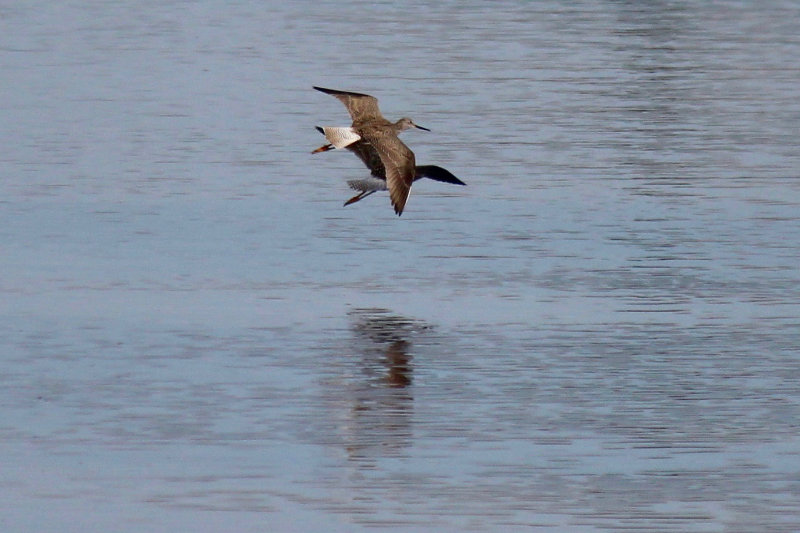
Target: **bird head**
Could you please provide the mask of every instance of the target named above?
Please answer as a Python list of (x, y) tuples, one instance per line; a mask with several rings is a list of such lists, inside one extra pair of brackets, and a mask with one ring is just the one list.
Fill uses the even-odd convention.
[(407, 129), (414, 128), (420, 129), (426, 131), (431, 131), (430, 129), (420, 126), (414, 123), (413, 120), (407, 117), (405, 117), (400, 119), (397, 124), (402, 132)]

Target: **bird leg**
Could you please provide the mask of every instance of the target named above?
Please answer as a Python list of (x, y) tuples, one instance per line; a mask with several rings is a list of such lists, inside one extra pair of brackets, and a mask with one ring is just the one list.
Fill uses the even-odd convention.
[(328, 151), (334, 149), (334, 147), (332, 144), (328, 144), (320, 147), (311, 152), (313, 154)]
[(375, 190), (370, 190), (372, 191), (363, 191), (357, 195), (353, 197), (344, 203), (344, 206), (346, 206), (356, 202), (376, 192)]

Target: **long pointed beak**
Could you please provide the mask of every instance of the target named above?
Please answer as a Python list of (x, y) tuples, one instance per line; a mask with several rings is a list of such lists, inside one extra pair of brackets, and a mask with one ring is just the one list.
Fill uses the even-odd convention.
[(418, 129), (419, 129), (430, 132), (431, 130), (429, 129), (415, 124), (414, 126)]

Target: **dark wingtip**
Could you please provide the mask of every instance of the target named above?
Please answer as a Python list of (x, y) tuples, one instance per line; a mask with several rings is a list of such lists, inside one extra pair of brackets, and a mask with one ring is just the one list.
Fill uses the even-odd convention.
[(419, 177), (425, 177), (437, 181), (453, 184), (462, 185), (466, 185), (466, 184), (446, 169), (433, 165), (416, 166), (416, 172)]
[(330, 89), (317, 86), (312, 86), (314, 89), (327, 94), (335, 96), (343, 96), (345, 95), (357, 97), (369, 97), (369, 95), (361, 93), (346, 91)]
[(339, 91), (322, 87), (316, 86), (311, 86), (316, 90), (322, 92), (326, 94), (333, 95), (339, 94), (342, 91)]
[(316, 128), (318, 132), (322, 133), (324, 136), (324, 131), (322, 127), (316, 126), (314, 127)]

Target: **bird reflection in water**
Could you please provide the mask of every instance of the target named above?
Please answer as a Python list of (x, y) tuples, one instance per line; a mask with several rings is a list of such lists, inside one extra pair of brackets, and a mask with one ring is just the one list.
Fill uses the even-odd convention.
[(348, 389), (350, 409), (348, 419), (344, 426), (347, 441), (345, 445), (351, 458), (362, 461), (382, 455), (396, 454), (410, 444), (413, 407), (412, 385), (413, 379), (413, 359), (412, 352), (413, 340), (431, 329), (427, 324), (393, 314), (389, 309), (354, 309), (349, 314), (353, 336), (351, 347), (356, 359), (351, 361), (357, 365), (353, 370)]
[[(378, 360), (385, 371), (382, 375), (384, 383), (392, 387), (405, 387), (411, 384), (412, 369), (411, 358), (409, 354), (413, 338), (431, 329), (427, 324), (396, 315), (385, 309), (369, 308), (371, 309), (355, 309), (349, 313), (352, 323), (352, 329), (367, 367), (373, 366), (371, 362), (377, 361), (375, 356), (380, 353), (382, 357)], [(375, 372), (379, 368), (365, 368), (369, 372)]]
[(411, 384), (411, 372), (410, 357), (407, 352), (411, 344), (406, 341), (401, 340), (393, 342), (387, 349), (385, 356), (388, 369), (385, 379), (387, 384), (391, 387), (406, 387)]

